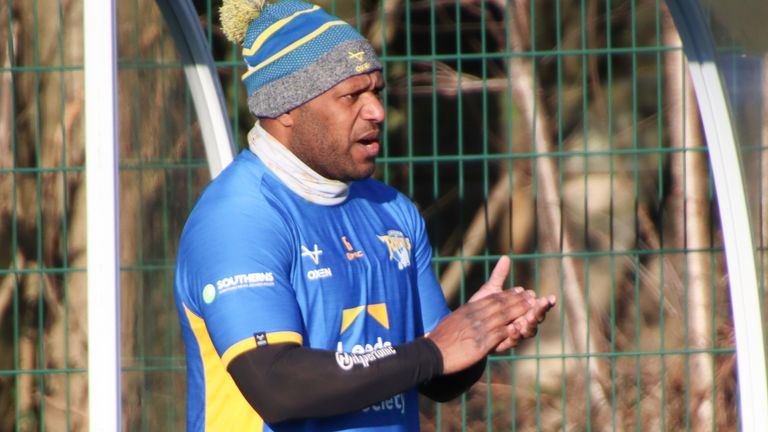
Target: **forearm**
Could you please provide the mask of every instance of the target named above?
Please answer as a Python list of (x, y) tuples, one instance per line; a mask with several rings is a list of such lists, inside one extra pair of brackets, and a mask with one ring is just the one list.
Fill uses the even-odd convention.
[(452, 400), (466, 391), (479, 379), (485, 370), (486, 362), (486, 358), (484, 358), (472, 366), (459, 372), (446, 375), (439, 375), (424, 383), (419, 387), (419, 391), (424, 395), (437, 402), (446, 402)]
[(439, 351), (431, 340), (420, 339), (413, 342), (358, 355), (313, 349), (290, 344), (283, 344), (256, 348), (237, 357), (230, 363), (228, 370), (246, 399), (267, 422), (277, 422), (292, 419), (330, 416), (355, 411), (405, 391), (437, 376), (442, 372), (442, 360)]

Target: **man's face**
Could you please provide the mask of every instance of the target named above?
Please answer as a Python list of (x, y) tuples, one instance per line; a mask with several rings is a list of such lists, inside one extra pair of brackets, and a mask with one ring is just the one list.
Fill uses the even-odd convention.
[(363, 179), (372, 175), (375, 169), (375, 159), (380, 150), (379, 136), (380, 132), (379, 126), (384, 120), (384, 109), (378, 94), (385, 84), (379, 71), (348, 78), (329, 90), (289, 113), (295, 120), (288, 148), (301, 160), (317, 172), (327, 178), (344, 181)]

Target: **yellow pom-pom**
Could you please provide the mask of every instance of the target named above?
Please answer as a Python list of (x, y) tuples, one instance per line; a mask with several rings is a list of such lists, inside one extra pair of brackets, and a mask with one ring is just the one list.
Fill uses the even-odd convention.
[(238, 44), (242, 43), (249, 25), (252, 20), (259, 16), (265, 5), (266, 0), (224, 0), (222, 5), (219, 10), (222, 29), (227, 38), (231, 41)]

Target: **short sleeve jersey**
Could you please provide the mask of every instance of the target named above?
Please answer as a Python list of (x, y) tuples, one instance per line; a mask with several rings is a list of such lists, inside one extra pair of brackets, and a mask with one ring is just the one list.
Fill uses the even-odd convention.
[(296, 430), (411, 431), (419, 429), (417, 391), (413, 389), (356, 412), (337, 416), (288, 422), (277, 426), (264, 423), (241, 394), (225, 369), (235, 356), (258, 346), (291, 341), (312, 348), (357, 354), (409, 342), (433, 329), (449, 311), (431, 267), (431, 251), (423, 220), (413, 203), (394, 189), (372, 179), (352, 182), (347, 199), (341, 204), (325, 206), (309, 202), (286, 187), (252, 152), (245, 150), (205, 190), (189, 217), (180, 239), (175, 282), (176, 302), (186, 349), (188, 386), (187, 417), (189, 431), (237, 430), (242, 431)]

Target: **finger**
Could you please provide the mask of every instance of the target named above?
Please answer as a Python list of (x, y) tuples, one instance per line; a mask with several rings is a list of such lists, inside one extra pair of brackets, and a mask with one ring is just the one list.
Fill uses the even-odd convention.
[(501, 330), (504, 334), (502, 339), (506, 337), (507, 327), (511, 322), (523, 316), (532, 310), (523, 296), (510, 291), (495, 294), (474, 303), (465, 305), (455, 312), (465, 319), (462, 326), (469, 337), (476, 339), (481, 337), (488, 333)]
[(467, 329), (472, 333), (472, 338), (476, 343), (477, 346), (487, 353), (504, 341), (507, 337), (507, 333), (505, 327), (496, 327), (487, 329), (483, 329), (479, 323), (471, 329)]
[[(471, 304), (466, 304), (457, 310), (466, 321), (462, 326), (473, 340), (482, 336), (478, 333), (495, 331), (501, 328), (505, 333), (509, 324), (518, 319), (523, 319), (526, 314), (533, 312), (527, 293), (514, 290), (508, 290), (488, 296)], [(520, 329), (524, 334), (530, 336), (535, 332), (527, 327), (536, 327), (535, 318), (532, 314), (529, 318), (531, 323), (524, 322)], [(472, 329), (466, 328), (470, 326), (474, 327)]]
[(537, 304), (537, 299), (535, 291), (531, 290), (525, 290), (525, 294), (531, 307), (535, 307)]
[(517, 346), (522, 339), (522, 337), (514, 324), (507, 327), (507, 338), (500, 343), (496, 348), (496, 352), (501, 352)]
[(494, 268), (490, 276), (486, 285), (491, 285), (489, 286), (494, 287), (502, 288), (510, 271), (511, 265), (511, 259), (507, 256), (501, 256)]
[(498, 353), (503, 352), (515, 347), (519, 344), (519, 340), (512, 340), (508, 338), (501, 342), (494, 350)]
[(548, 296), (550, 297), (538, 299), (536, 304), (533, 308), (535, 318), (537, 323), (543, 322), (546, 317), (547, 312), (553, 307), (554, 296)]
[(502, 291), (501, 287), (492, 286), (487, 283), (480, 287), (480, 288), (467, 302), (470, 303), (477, 301), (490, 295)]
[(517, 315), (522, 315), (535, 305), (531, 305), (529, 298), (524, 292), (518, 292), (511, 290), (490, 294), (470, 305), (469, 303), (461, 307), (466, 307), (476, 314), (481, 312), (490, 315), (502, 311), (506, 314), (513, 312)]
[(538, 328), (538, 323), (535, 311), (531, 310), (523, 317), (515, 322), (515, 324), (518, 324), (518, 330), (523, 338), (530, 338), (536, 335)]
[[(467, 303), (471, 303), (479, 300), (486, 297), (491, 294), (496, 293), (503, 291), (503, 286), (506, 275), (499, 283), (498, 283), (490, 278), (486, 283), (482, 285), (474, 295), (469, 299)], [(513, 288), (514, 292), (520, 293), (525, 292), (524, 288), (518, 286)], [(492, 277), (493, 279), (493, 272)]]
[(509, 291), (504, 292), (492, 295), (474, 304), (477, 308), (472, 311), (473, 319), (483, 319), (489, 327), (505, 327), (512, 322), (528, 313), (532, 308), (526, 297)]
[(554, 295), (550, 295), (546, 297), (550, 305), (550, 308), (554, 306), (556, 303), (556, 296)]

